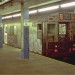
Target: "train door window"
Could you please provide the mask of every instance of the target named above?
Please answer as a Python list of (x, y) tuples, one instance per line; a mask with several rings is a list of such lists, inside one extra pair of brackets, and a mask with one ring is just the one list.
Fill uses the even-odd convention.
[(50, 42), (53, 42), (54, 40), (54, 34), (55, 28), (55, 24), (48, 24), (47, 27), (47, 37)]
[(4, 28), (4, 43), (7, 44), (7, 25), (5, 23)]
[(59, 34), (66, 34), (66, 24), (59, 24)]
[(17, 33), (17, 28), (18, 27), (14, 26), (14, 35), (18, 34)]
[(37, 27), (37, 37), (38, 39), (42, 39), (42, 24), (38, 24)]

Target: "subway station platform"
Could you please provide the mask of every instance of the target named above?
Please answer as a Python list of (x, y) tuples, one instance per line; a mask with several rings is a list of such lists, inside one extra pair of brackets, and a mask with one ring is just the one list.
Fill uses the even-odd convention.
[(75, 75), (75, 65), (70, 64), (60, 61), (46, 57), (45, 57), (41, 55), (40, 55), (30, 52), (30, 58), (28, 59), (23, 59), (21, 55), (21, 50), (10, 46), (4, 45), (5, 46), (1, 49), (0, 50), (0, 75)]

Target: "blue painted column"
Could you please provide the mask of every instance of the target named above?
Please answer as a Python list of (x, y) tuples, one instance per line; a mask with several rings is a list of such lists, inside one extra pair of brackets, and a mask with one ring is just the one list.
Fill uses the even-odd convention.
[(0, 16), (0, 48), (4, 47), (3, 46), (3, 39), (2, 28), (2, 16)]
[(25, 8), (23, 3), (21, 3), (21, 23), (22, 35), (22, 44), (21, 48), (22, 58), (25, 59), (29, 59), (29, 25), (28, 27), (27, 23), (29, 19), (29, 10), (26, 6)]

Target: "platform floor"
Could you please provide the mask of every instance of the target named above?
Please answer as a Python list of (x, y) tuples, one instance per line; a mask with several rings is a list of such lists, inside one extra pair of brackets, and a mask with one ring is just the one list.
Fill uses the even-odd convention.
[(29, 60), (27, 59), (23, 59), (21, 56), (21, 50), (16, 48), (14, 48), (10, 46), (4, 45), (5, 46), (1, 49), (0, 47), (0, 75), (75, 75), (75, 65), (70, 64), (63, 62), (53, 59), (46, 57), (33, 53), (30, 52), (30, 59)]

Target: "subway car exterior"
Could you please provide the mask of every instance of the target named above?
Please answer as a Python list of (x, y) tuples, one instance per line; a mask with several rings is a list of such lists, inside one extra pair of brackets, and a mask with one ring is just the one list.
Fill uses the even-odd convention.
[[(30, 51), (43, 55), (48, 57), (57, 58), (64, 58), (68, 57), (73, 56), (75, 55), (75, 14), (70, 12), (57, 12), (52, 14), (50, 13), (40, 14), (30, 15), (30, 19), (27, 23), (27, 24), (29, 27), (29, 47)], [(4, 30), (4, 43), (8, 45), (10, 45), (14, 47), (21, 48), (21, 40), (22, 42), (21, 38), (22, 34), (21, 25), (21, 17), (19, 17), (17, 18), (9, 19), (3, 20)]]

